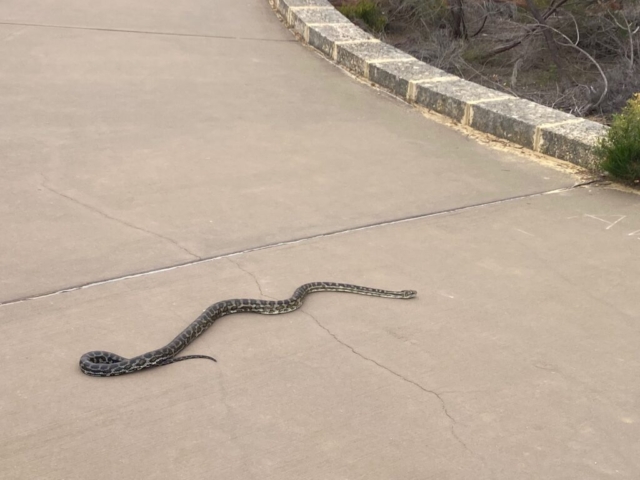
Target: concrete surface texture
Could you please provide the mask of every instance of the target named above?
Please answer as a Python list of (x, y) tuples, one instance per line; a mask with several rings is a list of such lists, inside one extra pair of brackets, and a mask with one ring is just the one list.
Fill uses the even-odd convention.
[[(358, 82), (295, 41), (264, 0), (111, 3), (6, 1), (0, 4), (0, 217), (3, 227), (0, 237), (0, 479), (120, 479), (124, 478), (421, 479), (634, 479), (640, 477), (639, 370), (640, 215), (637, 195), (597, 186), (574, 187), (577, 177), (531, 159), (483, 145)], [(212, 302), (234, 297), (285, 298), (301, 283), (318, 280), (348, 282), (389, 289), (417, 289), (418, 299), (403, 301), (327, 293), (311, 295), (301, 311), (279, 316), (234, 315), (220, 321), (184, 352), (216, 355), (218, 363), (195, 360), (109, 380), (82, 376), (76, 362), (85, 351), (103, 348), (130, 357), (164, 345)]]

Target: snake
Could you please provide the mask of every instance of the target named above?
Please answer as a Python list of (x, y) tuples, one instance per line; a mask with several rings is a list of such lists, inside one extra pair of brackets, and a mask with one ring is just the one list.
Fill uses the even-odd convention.
[(417, 292), (413, 290), (391, 291), (343, 283), (323, 282), (314, 282), (304, 284), (297, 288), (289, 299), (281, 300), (234, 299), (221, 301), (210, 305), (188, 326), (166, 346), (131, 358), (127, 358), (105, 351), (91, 351), (81, 356), (79, 363), (82, 373), (96, 377), (109, 377), (132, 373), (154, 367), (163, 366), (189, 359), (208, 359), (217, 362), (214, 357), (203, 355), (189, 355), (177, 357), (177, 355), (202, 334), (217, 320), (227, 315), (238, 313), (255, 313), (267, 315), (283, 314), (299, 309), (308, 294), (316, 292), (342, 292), (388, 298), (408, 299), (416, 297)]

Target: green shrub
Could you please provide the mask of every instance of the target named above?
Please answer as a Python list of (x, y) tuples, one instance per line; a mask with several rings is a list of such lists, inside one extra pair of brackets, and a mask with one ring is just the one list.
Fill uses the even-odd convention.
[(629, 101), (620, 114), (614, 116), (610, 129), (606, 137), (602, 139), (596, 149), (596, 155), (600, 158), (602, 168), (615, 178), (633, 183), (640, 183), (640, 92)]
[(387, 20), (385, 16), (376, 2), (372, 0), (359, 0), (353, 4), (345, 4), (338, 8), (341, 13), (352, 21), (357, 19), (361, 20), (375, 32), (382, 32), (386, 26)]

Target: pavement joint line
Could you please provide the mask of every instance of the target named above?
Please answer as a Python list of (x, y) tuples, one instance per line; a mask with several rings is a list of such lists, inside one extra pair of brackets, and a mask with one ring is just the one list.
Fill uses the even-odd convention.
[(52, 291), (21, 297), (0, 302), (0, 307), (8, 306), (58, 295), (139, 277), (162, 273), (181, 268), (197, 265), (241, 255), (274, 248), (302, 243), (314, 240), (399, 224), (470, 210), (531, 198), (570, 191), (581, 187), (599, 183), (599, 180), (589, 180), (571, 186), (514, 196), (501, 199), (463, 206), (422, 214), (413, 215), (396, 219), (388, 220), (316, 234), (289, 240), (262, 245), (241, 250), (198, 259), (159, 268), (79, 284)]
[(294, 39), (278, 39), (256, 38), (226, 36), (199, 34), (195, 34), (175, 32), (166, 32), (150, 31), (126, 29), (95, 27), (89, 27), (49, 24), (40, 24), (13, 22), (6, 22), (0, 21), (0, 25), (48, 28), (53, 28), (77, 30), (94, 31), (121, 33), (128, 33), (148, 35), (176, 36), (181, 37), (207, 38), (216, 39), (239, 40), (290, 43), (297, 41)]

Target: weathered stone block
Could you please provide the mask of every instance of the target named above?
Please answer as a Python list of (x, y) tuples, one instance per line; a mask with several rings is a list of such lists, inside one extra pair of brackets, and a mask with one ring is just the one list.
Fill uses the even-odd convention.
[(373, 37), (351, 23), (344, 25), (328, 25), (310, 26), (308, 32), (308, 43), (312, 46), (331, 58), (335, 60), (335, 50), (336, 42), (344, 42), (373, 40)]
[(420, 83), (416, 85), (416, 103), (438, 113), (442, 114), (462, 123), (467, 123), (466, 117), (468, 106), (474, 102), (490, 101), (509, 97), (514, 98), (500, 92), (463, 80), (427, 83)]
[(585, 120), (578, 123), (569, 123), (560, 125), (542, 126), (539, 132), (539, 140), (538, 151), (545, 154), (577, 164), (590, 169), (597, 170), (597, 161), (593, 149), (599, 140), (607, 134), (608, 128), (604, 125), (591, 121)]
[(291, 25), (290, 13), (297, 7), (326, 7), (327, 10), (331, 9), (335, 10), (331, 4), (326, 0), (270, 0), (276, 9), (286, 20), (289, 25)]
[(576, 118), (568, 114), (524, 99), (513, 98), (499, 101), (474, 104), (470, 105), (470, 111), (468, 123), (472, 128), (512, 142), (530, 149), (534, 149), (537, 126), (545, 124), (551, 124), (570, 121)]
[(369, 79), (376, 84), (389, 90), (400, 97), (410, 100), (409, 95), (409, 86), (411, 82), (440, 78), (449, 78), (453, 80), (456, 78), (444, 71), (413, 58), (411, 61), (406, 61), (384, 62), (378, 63), (374, 61), (369, 64)]
[(336, 59), (337, 63), (345, 67), (356, 74), (367, 78), (369, 73), (369, 67), (372, 61), (384, 59), (393, 59), (400, 60), (405, 59), (409, 60), (413, 58), (409, 55), (383, 42), (367, 42), (360, 43), (337, 45)]
[(309, 25), (328, 24), (352, 24), (349, 20), (341, 14), (336, 9), (314, 8), (292, 8), (289, 12), (289, 17), (288, 22), (296, 32), (308, 40), (306, 29)]

